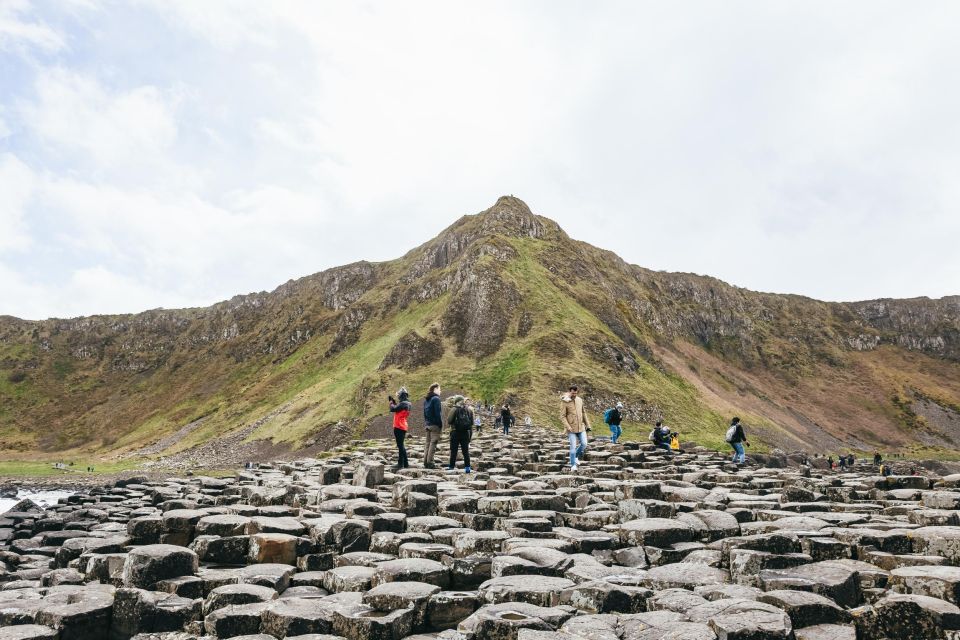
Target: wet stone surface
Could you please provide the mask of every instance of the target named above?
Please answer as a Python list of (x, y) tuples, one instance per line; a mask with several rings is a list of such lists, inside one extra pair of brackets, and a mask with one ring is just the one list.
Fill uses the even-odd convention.
[(789, 465), (776, 468), (730, 465), (726, 456), (698, 448), (670, 456), (643, 443), (592, 441), (575, 475), (568, 470), (566, 441), (557, 432), (519, 428), (508, 438), (488, 432), (472, 442), (473, 474), (422, 467), (422, 438), (408, 438), (411, 468), (396, 472), (393, 442), (350, 443), (326, 457), (264, 464), (226, 479), (187, 476), (155, 481), (134, 477), (72, 496), (45, 510), (25, 501), (0, 517), (0, 640), (196, 640), (202, 638), (348, 640), (864, 640), (959, 639), (960, 630), (960, 477), (881, 477), (870, 463), (842, 473)]

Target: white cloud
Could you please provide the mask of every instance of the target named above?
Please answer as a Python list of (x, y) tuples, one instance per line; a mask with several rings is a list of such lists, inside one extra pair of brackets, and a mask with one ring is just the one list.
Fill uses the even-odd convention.
[[(914, 6), (853, 2), (840, 6), (704, 2), (691, 9), (648, 3), (412, 3), (202, 2), (145, 0), (129, 7), (4, 5), (0, 18), (50, 31), (48, 36), (19, 37), (19, 46), (48, 56), (18, 57), (0, 83), (0, 143), (8, 154), (0, 169), (0, 187), (15, 195), (0, 211), (0, 254), (19, 286), (46, 292), (45, 297), (5, 296), (1, 312), (44, 315), (207, 303), (345, 262), (396, 257), (433, 235), (463, 213), (479, 211), (504, 193), (516, 194), (581, 238), (651, 268), (709, 273), (746, 287), (839, 299), (960, 293), (960, 257), (951, 240), (960, 236), (960, 193), (954, 177), (960, 164), (960, 92), (951, 81), (960, 69), (960, 46), (951, 32), (960, 9), (946, 2)], [(102, 299), (89, 291), (106, 282)]]
[(0, 5), (0, 51), (12, 51), (23, 53), (33, 48), (46, 52), (53, 52), (66, 46), (64, 40), (59, 33), (41, 20), (31, 20), (23, 16), (32, 10), (32, 3), (27, 0), (4, 0)]
[(59, 153), (75, 153), (82, 162), (89, 159), (101, 166), (119, 168), (130, 163), (145, 163), (169, 150), (178, 132), (174, 114), (175, 100), (164, 96), (157, 87), (146, 85), (119, 91), (108, 91), (93, 77), (56, 68), (38, 72), (35, 88), (35, 99), (20, 106), (22, 122), (39, 138), (40, 143)]

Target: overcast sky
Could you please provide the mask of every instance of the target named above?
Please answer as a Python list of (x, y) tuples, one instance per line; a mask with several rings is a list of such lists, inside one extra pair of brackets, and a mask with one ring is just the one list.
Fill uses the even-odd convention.
[(960, 5), (954, 2), (557, 2), (244, 2), (176, 0), (0, 0), (0, 313), (34, 319), (208, 304), (351, 261), (392, 259), (434, 236), (461, 215), (486, 209), (502, 194), (515, 194), (577, 238), (616, 252), (629, 261), (654, 269), (705, 273), (748, 288), (839, 300), (960, 294)]

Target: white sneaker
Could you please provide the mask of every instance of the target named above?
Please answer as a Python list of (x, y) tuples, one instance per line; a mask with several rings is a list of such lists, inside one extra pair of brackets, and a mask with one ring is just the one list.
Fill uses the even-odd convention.
[(577, 472), (578, 468), (578, 466), (577, 465), (573, 465), (570, 470), (572, 473)]

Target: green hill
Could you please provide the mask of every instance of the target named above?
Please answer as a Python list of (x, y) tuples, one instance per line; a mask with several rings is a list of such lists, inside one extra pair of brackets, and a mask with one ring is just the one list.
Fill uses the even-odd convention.
[(728, 417), (740, 414), (761, 446), (814, 451), (896, 449), (916, 454), (951, 456), (960, 449), (960, 297), (839, 303), (747, 291), (701, 275), (655, 272), (625, 263), (615, 255), (569, 238), (553, 221), (533, 214), (518, 198), (503, 197), (487, 211), (461, 218), (436, 238), (392, 262), (351, 264), (284, 284), (273, 291), (240, 296), (207, 308), (150, 311), (139, 314), (31, 321), (0, 317), (0, 457), (10, 459), (71, 455), (108, 457), (169, 455), (205, 443), (257, 443), (272, 452), (310, 446), (315, 450), (365, 433), (385, 408), (384, 397), (403, 383), (417, 396), (435, 379), (478, 399), (509, 400), (540, 423), (557, 423), (559, 393), (571, 382), (579, 383), (597, 423), (603, 408), (618, 399), (627, 405), (626, 435), (645, 435), (650, 421), (662, 417), (689, 440), (720, 447)]

